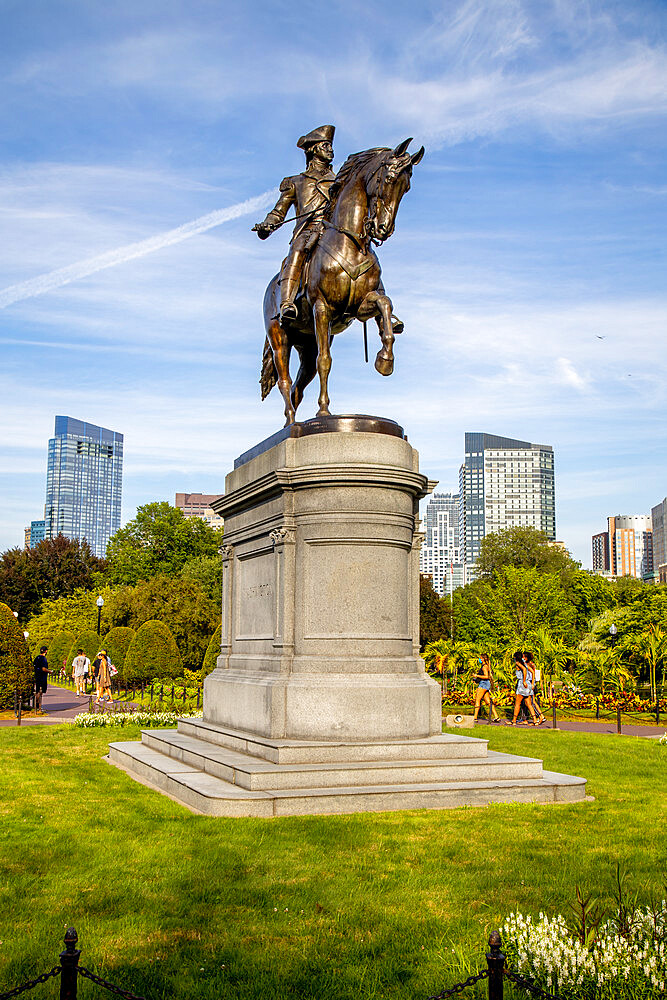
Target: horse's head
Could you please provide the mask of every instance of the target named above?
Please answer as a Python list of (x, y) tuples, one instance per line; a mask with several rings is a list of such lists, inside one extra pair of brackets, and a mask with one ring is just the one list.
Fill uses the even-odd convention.
[(392, 235), (395, 225), (396, 214), (403, 195), (409, 190), (413, 166), (420, 162), (424, 154), (423, 146), (412, 156), (407, 150), (412, 139), (408, 138), (392, 150), (387, 150), (371, 178), (368, 189), (369, 203), (369, 210), (365, 233), (376, 243), (382, 243)]

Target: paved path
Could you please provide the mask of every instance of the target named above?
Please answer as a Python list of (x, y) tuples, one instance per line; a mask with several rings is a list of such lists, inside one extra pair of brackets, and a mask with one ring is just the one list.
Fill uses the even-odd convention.
[[(594, 733), (608, 735), (617, 735), (616, 721), (574, 720), (559, 720), (557, 722), (557, 729), (564, 731)], [(626, 723), (622, 722), (622, 735), (651, 738), (661, 737), (667, 730), (667, 718), (665, 724), (659, 727)], [(539, 729), (543, 730), (552, 729), (552, 723), (549, 717), (546, 722)], [(486, 720), (476, 722), (476, 727), (482, 729), (487, 728)], [(519, 728), (534, 728), (531, 726), (519, 726)]]
[[(80, 713), (88, 710), (89, 701), (87, 697), (78, 697), (69, 689), (50, 684), (42, 699), (42, 709), (48, 714), (40, 716), (36, 716), (31, 712), (22, 715), (21, 725), (41, 725), (58, 724), (64, 722), (70, 722)], [(0, 720), (0, 727), (16, 726), (16, 720)]]

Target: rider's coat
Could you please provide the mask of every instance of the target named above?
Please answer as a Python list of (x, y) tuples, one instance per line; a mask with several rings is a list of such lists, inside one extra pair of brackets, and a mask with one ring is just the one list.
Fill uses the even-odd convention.
[(284, 178), (280, 185), (280, 196), (275, 206), (266, 216), (265, 223), (276, 225), (283, 222), (291, 206), (295, 206), (296, 215), (305, 217), (297, 219), (291, 242), (321, 221), (325, 209), (329, 202), (329, 190), (335, 178), (334, 172), (329, 168), (323, 173), (310, 173), (308, 169), (302, 173)]

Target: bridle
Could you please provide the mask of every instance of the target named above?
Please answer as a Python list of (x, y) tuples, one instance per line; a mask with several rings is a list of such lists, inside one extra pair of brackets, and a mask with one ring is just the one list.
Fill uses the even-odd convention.
[(361, 232), (357, 234), (343, 227), (338, 226), (327, 219), (323, 219), (324, 225), (335, 230), (350, 239), (363, 255), (367, 254), (371, 244), (380, 247), (389, 237), (390, 233), (385, 237), (379, 237), (373, 234), (379, 205), (387, 209), (384, 201), (378, 192), (379, 186), (378, 175), (383, 168), (387, 167), (387, 175), (384, 180), (395, 181), (398, 177), (407, 167), (410, 160), (409, 154), (406, 164), (398, 169), (396, 165), (389, 165), (386, 160), (380, 162), (367, 180), (366, 189), (368, 196), (368, 212), (362, 223)]

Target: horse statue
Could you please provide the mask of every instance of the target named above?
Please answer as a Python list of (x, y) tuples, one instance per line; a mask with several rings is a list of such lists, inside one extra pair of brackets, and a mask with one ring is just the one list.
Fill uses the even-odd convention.
[[(399, 203), (409, 189), (413, 166), (420, 162), (424, 154), (423, 146), (414, 155), (407, 152), (411, 139), (407, 139), (394, 148), (375, 148), (350, 155), (338, 173), (331, 187), (329, 204), (324, 215), (322, 233), (305, 267), (296, 301), (297, 319), (279, 321), (279, 273), (268, 284), (264, 299), (264, 314), (266, 333), (260, 382), (263, 400), (277, 383), (285, 403), (286, 426), (293, 424), (306, 387), (318, 373), (320, 382), (318, 417), (329, 416), (328, 378), (331, 365), (330, 349), (333, 336), (347, 329), (354, 320), (376, 319), (382, 344), (375, 361), (375, 368), (382, 375), (391, 375), (394, 366), (393, 347), (395, 335), (403, 331), (403, 324), (393, 314), (392, 304), (383, 287), (379, 260), (371, 245), (379, 246), (393, 234)], [(295, 381), (291, 379), (289, 365), (292, 347), (299, 353), (300, 365)]]

